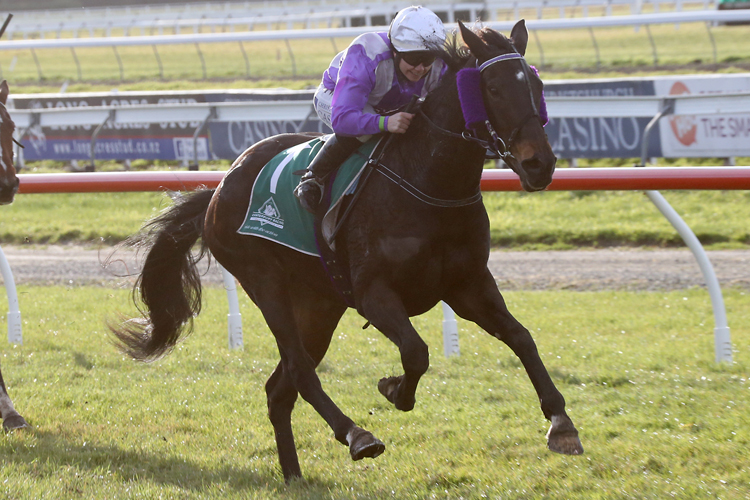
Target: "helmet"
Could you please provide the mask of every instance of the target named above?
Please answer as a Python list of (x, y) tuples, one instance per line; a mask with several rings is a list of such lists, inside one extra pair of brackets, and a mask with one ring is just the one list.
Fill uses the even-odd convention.
[(393, 46), (397, 52), (405, 52), (434, 50), (443, 47), (445, 40), (445, 29), (441, 20), (435, 13), (428, 9), (420, 6), (412, 6), (399, 11), (391, 24), (389, 30), (389, 37)]

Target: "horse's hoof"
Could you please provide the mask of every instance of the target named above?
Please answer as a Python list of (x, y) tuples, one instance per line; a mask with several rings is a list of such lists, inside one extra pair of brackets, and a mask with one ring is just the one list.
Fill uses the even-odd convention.
[(378, 389), (381, 394), (391, 403), (395, 404), (395, 395), (401, 380), (402, 376), (400, 377), (385, 377), (381, 379), (378, 383)]
[(385, 444), (369, 432), (356, 426), (347, 436), (347, 441), (350, 448), (350, 454), (353, 460), (356, 461), (366, 458), (375, 458), (380, 455), (385, 451)]
[(8, 431), (30, 427), (30, 426), (21, 415), (16, 413), (15, 415), (8, 416), (3, 422), (3, 426), (4, 430)]
[(569, 455), (580, 455), (584, 453), (582, 444), (578, 436), (578, 432), (575, 428), (572, 422), (567, 416), (552, 416), (552, 425), (547, 433), (548, 447), (553, 452)]
[(381, 394), (399, 410), (404, 411), (411, 411), (415, 405), (415, 400), (413, 397), (408, 401), (404, 402), (397, 399), (398, 389), (404, 376), (402, 375), (397, 377), (386, 377), (381, 379), (378, 383), (378, 389)]

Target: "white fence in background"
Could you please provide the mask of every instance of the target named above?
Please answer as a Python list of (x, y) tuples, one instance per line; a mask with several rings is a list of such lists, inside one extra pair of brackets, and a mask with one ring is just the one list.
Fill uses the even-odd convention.
[[(243, 42), (252, 42), (277, 40), (285, 42), (290, 55), (293, 76), (297, 76), (295, 59), (289, 40), (352, 38), (373, 31), (373, 27), (358, 27), (314, 29), (302, 30), (251, 31), (216, 33), (201, 33), (166, 35), (41, 39), (11, 40), (0, 42), (0, 50), (31, 50), (37, 65), (39, 80), (43, 79), (42, 70), (34, 53), (36, 49), (70, 49), (75, 54), (76, 48), (109, 47), (113, 49), (118, 62), (121, 78), (125, 75), (122, 63), (117, 51), (117, 47), (136, 46), (152, 46), (163, 77), (161, 61), (156, 47), (162, 45), (191, 44), (196, 46), (203, 65), (203, 77), (207, 77), (205, 63), (199, 48), (201, 44), (214, 43), (239, 43), (249, 74), (249, 65)], [(558, 19), (540, 19), (527, 21), (527, 26), (531, 32), (549, 30), (588, 29), (595, 51), (596, 65), (600, 63), (598, 46), (593, 29), (630, 26), (635, 27), (645, 26), (652, 47), (654, 62), (658, 60), (656, 45), (649, 29), (649, 25), (692, 23), (704, 23), (708, 32), (713, 54), (713, 62), (717, 63), (717, 50), (714, 37), (711, 33), (711, 24), (750, 21), (750, 10), (715, 11), (711, 10), (677, 12), (601, 17), (589, 17)], [(515, 23), (511, 21), (495, 21), (484, 23), (488, 27), (508, 33)], [(534, 37), (540, 53), (541, 60), (540, 67), (544, 67), (544, 52), (538, 37)], [(74, 57), (80, 79), (81, 69), (78, 57)], [(447, 24), (446, 29), (452, 30), (458, 27), (454, 24)], [(388, 29), (382, 25), (379, 29)], [(334, 51), (338, 50), (334, 42)]]
[[(230, 31), (243, 27), (251, 30), (257, 27), (269, 29), (284, 27), (317, 27), (321, 23), (346, 27), (357, 25), (371, 26), (388, 24), (396, 12), (414, 2), (400, 0), (392, 2), (303, 1), (297, 2), (212, 2), (178, 5), (124, 6), (120, 7), (26, 11), (17, 12), (7, 34), (10, 39), (17, 38), (59, 36), (64, 32), (78, 36), (82, 33), (110, 36), (112, 29), (124, 30), (128, 34), (137, 32), (141, 34), (186, 29), (197, 32), (203, 29)], [(459, 18), (463, 21), (517, 19), (522, 11), (534, 10), (539, 20), (547, 9), (555, 10), (560, 18), (576, 15), (588, 16), (590, 10), (599, 10), (607, 16), (611, 15), (613, 7), (627, 8), (631, 14), (642, 13), (647, 6), (655, 13), (662, 9), (680, 11), (685, 7), (707, 9), (714, 7), (714, 0), (516, 0), (473, 2), (454, 2), (433, 0), (423, 5), (441, 14), (448, 23)]]

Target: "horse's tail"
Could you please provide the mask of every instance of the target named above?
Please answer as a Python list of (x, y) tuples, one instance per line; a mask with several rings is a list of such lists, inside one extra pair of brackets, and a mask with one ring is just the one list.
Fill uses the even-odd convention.
[(126, 243), (146, 250), (146, 256), (143, 268), (133, 290), (133, 300), (143, 317), (128, 320), (110, 328), (116, 338), (115, 343), (123, 352), (138, 360), (152, 361), (168, 353), (182, 336), (189, 334), (192, 330), (192, 318), (201, 311), (201, 283), (197, 263), (207, 254), (207, 249), (202, 245), (198, 255), (194, 256), (191, 250), (202, 234), (207, 210), (214, 190), (203, 190), (177, 198), (174, 205), (145, 225), (140, 232), (129, 239)]

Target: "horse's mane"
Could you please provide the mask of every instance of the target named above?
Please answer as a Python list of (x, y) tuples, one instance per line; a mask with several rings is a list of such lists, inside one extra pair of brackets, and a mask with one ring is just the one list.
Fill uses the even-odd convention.
[[(462, 42), (457, 32), (453, 32), (447, 39), (445, 44), (440, 52), (439, 56), (447, 65), (450, 71), (454, 73), (458, 72), (461, 68), (465, 67), (472, 55), (469, 50)], [(512, 42), (504, 35), (488, 27), (473, 30), (481, 40), (489, 46), (497, 48), (504, 52), (515, 51)]]

